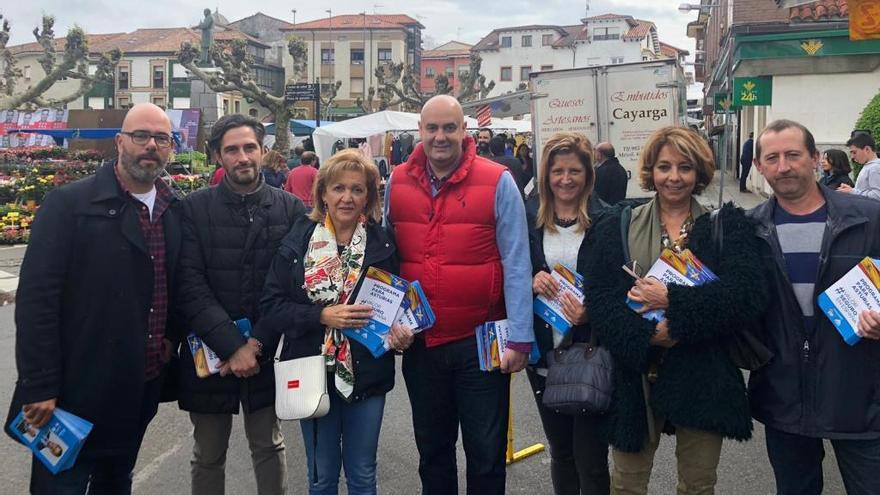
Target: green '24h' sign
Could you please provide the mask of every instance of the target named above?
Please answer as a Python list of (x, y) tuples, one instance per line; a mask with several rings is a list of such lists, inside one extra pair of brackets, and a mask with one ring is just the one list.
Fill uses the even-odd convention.
[(768, 76), (755, 77), (734, 78), (734, 106), (766, 106), (772, 104), (772, 77)]

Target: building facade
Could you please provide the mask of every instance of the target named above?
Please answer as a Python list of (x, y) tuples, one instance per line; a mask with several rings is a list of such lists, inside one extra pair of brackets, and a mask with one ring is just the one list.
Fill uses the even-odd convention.
[[(339, 15), (296, 24), (282, 29), (285, 34), (300, 37), (307, 45), (306, 73), (299, 82), (341, 83), (336, 99), (330, 112), (331, 118), (343, 118), (364, 113), (356, 104), (357, 99), (365, 96), (371, 87), (377, 88), (378, 82), (375, 76), (376, 68), (388, 63), (404, 63), (412, 68), (415, 73), (421, 73), (421, 46), (423, 25), (405, 14), (382, 15), (361, 14), (357, 15)], [(284, 53), (284, 66), (286, 73), (293, 74), (293, 61), (289, 53)]]
[(453, 88), (454, 93), (459, 93), (462, 76), (470, 71), (470, 51), (473, 45), (456, 41), (451, 41), (431, 50), (426, 50), (421, 53), (422, 63), (420, 77), (420, 85), (422, 93), (433, 93), (435, 89), (435, 76), (445, 75)]
[[(716, 150), (731, 171), (736, 168), (738, 153), (749, 132), (759, 133), (767, 123), (782, 118), (799, 121), (811, 130), (820, 149), (843, 148), (862, 110), (880, 90), (880, 40), (850, 41), (848, 29), (848, 6), (846, 0), (826, 0), (791, 8), (777, 8), (775, 3), (758, 0), (720, 0), (717, 7), (704, 0), (698, 19), (688, 25), (688, 35), (696, 39), (698, 53), (695, 77), (704, 84), (706, 124), (715, 131)], [(741, 101), (746, 90), (737, 85), (748, 78), (760, 78), (762, 84), (750, 92), (764, 91), (766, 99), (756, 101), (762, 104), (733, 106), (726, 116), (718, 103), (736, 95)], [(750, 189), (770, 194), (770, 188), (753, 168), (748, 182)], [(728, 123), (729, 143), (717, 142), (724, 135), (725, 117)], [(727, 85), (732, 75), (732, 93)]]
[[(139, 29), (130, 33), (120, 33), (88, 35), (90, 54), (94, 58), (117, 47), (124, 53), (116, 69), (113, 82), (96, 85), (80, 99), (71, 102), (66, 106), (70, 109), (87, 109), (126, 108), (137, 103), (150, 102), (165, 108), (191, 108), (190, 97), (191, 86), (188, 71), (176, 60), (181, 43), (188, 42), (198, 46), (202, 35), (192, 28), (176, 28), (155, 28)], [(280, 95), (283, 90), (283, 69), (266, 58), (271, 46), (237, 30), (226, 27), (225, 19), (215, 12), (215, 25), (214, 40), (218, 43), (240, 40), (247, 42), (247, 51), (253, 60), (252, 75), (258, 86), (275, 95)], [(21, 89), (36, 83), (46, 76), (37, 59), (43, 55), (42, 47), (36, 42), (10, 48), (25, 76), (20, 84)], [(268, 113), (265, 109), (249, 103), (237, 92), (218, 94), (218, 106), (226, 113), (240, 112), (258, 116)], [(44, 95), (45, 99), (59, 98), (75, 93), (80, 81), (69, 79), (56, 82)], [(57, 38), (56, 43), (57, 50), (63, 50), (65, 38)], [(94, 74), (95, 63), (89, 69)]]
[(495, 96), (522, 89), (527, 83), (531, 72), (624, 63), (656, 59), (662, 56), (656, 26), (650, 21), (639, 20), (627, 15), (605, 14), (582, 19), (580, 24), (563, 26), (545, 25), (530, 25), (495, 29), (475, 45), (473, 49), (482, 59), (481, 73), (489, 80), (495, 81), (495, 87), (489, 96)]

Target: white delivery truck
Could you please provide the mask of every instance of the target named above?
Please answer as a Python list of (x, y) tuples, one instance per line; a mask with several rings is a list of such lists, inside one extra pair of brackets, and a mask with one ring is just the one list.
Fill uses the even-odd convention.
[(685, 125), (686, 111), (686, 85), (682, 69), (676, 59), (663, 59), (653, 61), (538, 72), (530, 74), (531, 105), (535, 161), (540, 161), (543, 144), (556, 132), (579, 132), (584, 134), (595, 144), (607, 141), (613, 145), (620, 163), (626, 168), (629, 176), (627, 197), (644, 197), (651, 194), (641, 190), (638, 179), (638, 159), (644, 144), (654, 130), (670, 125)]

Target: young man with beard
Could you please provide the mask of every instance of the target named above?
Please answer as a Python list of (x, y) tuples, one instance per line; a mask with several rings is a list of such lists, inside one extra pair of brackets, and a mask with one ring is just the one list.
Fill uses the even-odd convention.
[(172, 146), (171, 123), (162, 109), (146, 102), (129, 109), (117, 138), (118, 160), (99, 169), (96, 174), (50, 192), (38, 211), (22, 266), (16, 305), (16, 359), (18, 378), (9, 417), (23, 410), (28, 423), (37, 427), (47, 424), (57, 406), (95, 424), (73, 468), (53, 475), (34, 457), (29, 490), (36, 494), (84, 494), (88, 485), (92, 494), (131, 494), (131, 475), (145, 430), (156, 413), (164, 371), (176, 333), (169, 327), (169, 307), (181, 237), (177, 199), (159, 176), (167, 163)]
[[(224, 362), (219, 374), (198, 378), (192, 359), (181, 359), (180, 407), (189, 412), (194, 428), (193, 458), (191, 462), (192, 494), (224, 494), (226, 453), (232, 425), (232, 415), (242, 411), (259, 495), (286, 493), (286, 473), (284, 445), (274, 407), (274, 377), (272, 361), (279, 339), (279, 335), (260, 326), (259, 302), (268, 269), (282, 239), (304, 210), (302, 203), (292, 195), (264, 183), (260, 169), (265, 149), (262, 143), (266, 130), (256, 119), (234, 113), (219, 119), (213, 126), (208, 143), (215, 160), (226, 172), (218, 186), (197, 191), (183, 201), (183, 238), (178, 305), (190, 330), (203, 340)], [(250, 339), (241, 335), (234, 321), (247, 318), (253, 327)]]

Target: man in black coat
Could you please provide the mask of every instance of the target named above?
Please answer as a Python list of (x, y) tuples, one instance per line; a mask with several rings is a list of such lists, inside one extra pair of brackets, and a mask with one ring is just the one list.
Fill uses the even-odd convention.
[[(180, 407), (189, 412), (194, 428), (194, 443), (191, 473), (193, 495), (224, 493), (225, 462), (233, 415), (242, 410), (259, 494), (278, 494), (286, 492), (286, 472), (283, 440), (274, 409), (274, 377), (272, 360), (278, 343), (278, 334), (260, 324), (259, 302), (268, 270), (282, 239), (305, 210), (300, 201), (284, 191), (265, 185), (260, 170), (264, 149), (262, 142), (265, 132), (263, 125), (249, 117), (233, 113), (220, 119), (213, 126), (209, 142), (210, 151), (225, 170), (225, 177), (217, 186), (195, 192), (183, 201), (183, 238), (178, 304), (191, 332), (215, 352), (223, 362), (218, 373), (202, 378), (198, 378), (192, 358), (181, 360)], [(233, 321), (247, 318), (253, 327), (250, 337), (244, 336)]]
[(859, 311), (857, 325), (861, 340), (849, 346), (817, 304), (817, 298), (867, 256), (880, 258), (880, 202), (831, 190), (817, 184), (815, 173), (819, 155), (813, 136), (803, 125), (782, 119), (768, 124), (755, 141), (755, 166), (775, 192), (771, 198), (749, 212), (762, 243), (763, 270), (768, 274), (771, 295), (760, 336), (775, 355), (764, 367), (751, 373), (749, 380), (749, 396), (753, 417), (764, 424), (769, 461), (774, 470), (777, 494), (821, 494), (823, 487), (824, 440), (828, 439), (835, 452), (847, 494), (880, 494), (880, 371), (880, 311)]
[(123, 494), (131, 493), (131, 475), (146, 427), (156, 413), (165, 369), (176, 334), (169, 326), (169, 307), (180, 243), (179, 203), (160, 176), (169, 158), (172, 141), (170, 120), (159, 107), (147, 103), (134, 106), (127, 114), (117, 138), (118, 162), (102, 166), (95, 175), (62, 187), (48, 195), (39, 209), (21, 270), (16, 309), (16, 362), (19, 375), (9, 416), (23, 410), (27, 421), (38, 428), (48, 422), (57, 406), (95, 424), (72, 468), (53, 475), (34, 457), (31, 476), (31, 494), (84, 494), (88, 484), (92, 493)]
[(741, 169), (740, 174), (740, 192), (748, 192), (747, 185), (747, 181), (753, 161), (754, 155), (753, 149), (754, 143), (753, 137), (754, 133), (750, 132), (747, 140), (743, 144), (740, 160)]
[(625, 199), (628, 179), (628, 174), (615, 155), (615, 151), (612, 145), (606, 141), (597, 145), (594, 150), (596, 167), (596, 182), (594, 190), (602, 200), (610, 205), (613, 205)]

